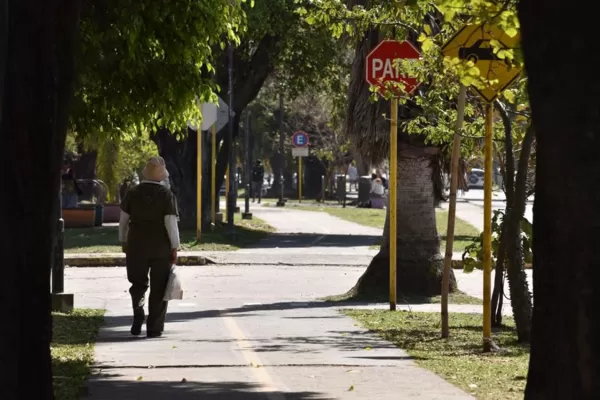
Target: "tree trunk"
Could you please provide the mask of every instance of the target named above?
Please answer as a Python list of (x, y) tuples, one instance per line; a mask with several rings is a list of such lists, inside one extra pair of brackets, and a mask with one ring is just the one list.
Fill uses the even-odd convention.
[(166, 165), (170, 175), (170, 179), (171, 187), (177, 198), (180, 221), (181, 228), (194, 228), (196, 224), (196, 187), (197, 175), (196, 171), (197, 143), (197, 133), (189, 128), (185, 139), (179, 141), (174, 134), (165, 129), (159, 129), (152, 139), (157, 143), (160, 155), (165, 159)]
[(0, 398), (4, 400), (30, 399), (43, 400), (53, 399), (50, 345), (52, 330), (50, 291), (50, 270), (56, 243), (56, 234), (60, 173), (65, 142), (68, 117), (68, 108), (73, 88), (74, 60), (73, 56), (79, 9), (79, 1), (35, 0), (11, 1), (0, 5), (0, 66), (0, 99), (3, 106), (0, 121), (0, 148), (4, 149), (0, 161), (5, 191), (0, 198), (0, 250), (3, 256), (0, 300), (3, 310), (3, 323), (0, 332)]
[[(191, 229), (196, 227), (196, 193), (197, 171), (197, 132), (189, 129), (185, 138), (179, 140), (167, 130), (161, 128), (152, 138), (158, 146), (159, 153), (165, 160), (169, 172), (172, 189), (177, 196), (181, 227)], [(210, 140), (204, 140), (203, 145), (203, 173), (202, 204), (203, 226), (207, 228), (211, 220), (210, 206), (211, 190), (211, 157)], [(225, 173), (228, 165), (229, 143), (226, 135), (218, 132), (217, 137), (216, 193), (216, 206), (218, 211), (219, 197), (219, 191), (224, 182)], [(239, 118), (234, 116), (234, 138), (238, 135)], [(225, 126), (221, 132), (225, 132), (229, 128)]]
[(491, 299), (492, 326), (497, 327), (501, 327), (503, 318), (502, 312), (504, 292), (504, 283), (505, 261), (505, 247), (506, 240), (503, 239), (505, 235), (503, 226), (498, 249), (498, 257), (496, 262), (494, 286)]
[[(597, 399), (600, 391), (600, 317), (597, 306), (600, 293), (600, 282), (597, 278), (600, 261), (598, 254), (598, 234), (600, 226), (600, 162), (598, 156), (600, 129), (598, 114), (600, 107), (600, 81), (596, 62), (582, 55), (593, 57), (600, 51), (596, 24), (582, 22), (581, 13), (590, 4), (583, 1), (566, 2), (555, 0), (540, 1), (520, 0), (519, 14), (522, 30), (522, 43), (528, 75), (528, 89), (536, 135), (536, 195), (534, 205), (533, 246), (533, 286), (535, 298), (533, 310), (529, 372), (525, 394), (527, 400)], [(567, 57), (557, 57), (557, 49)]]
[(531, 125), (527, 131), (523, 141), (513, 196), (513, 203), (509, 208), (505, 221), (506, 227), (505, 234), (503, 238), (506, 242), (507, 273), (512, 307), (519, 341), (526, 342), (530, 340), (532, 301), (524, 265), (524, 260), (521, 236), (521, 224), (524, 214), (527, 197), (526, 190), (526, 185), (530, 152), (534, 137), (534, 131)]
[[(398, 215), (397, 238), (397, 288), (400, 295), (419, 295), (426, 296), (439, 295), (441, 290), (443, 259), (440, 253), (440, 240), (437, 230), (434, 203), (434, 191), (432, 177), (432, 162), (430, 157), (412, 157), (400, 155), (398, 165), (398, 193), (396, 206)], [(389, 291), (389, 207), (384, 229), (384, 241), (380, 250), (350, 293), (357, 296), (376, 296), (386, 295)], [(450, 280), (450, 292), (456, 290), (456, 281), (452, 270)]]
[(326, 174), (326, 169), (322, 162), (313, 156), (304, 159), (305, 161), (303, 165), (304, 184), (303, 189), (303, 197), (313, 199), (320, 198), (322, 190), (322, 176)]
[(74, 164), (73, 168), (77, 179), (96, 179), (96, 163), (98, 154), (96, 150), (90, 151), (84, 151), (83, 146), (79, 146), (79, 150), (80, 154), (79, 158)]

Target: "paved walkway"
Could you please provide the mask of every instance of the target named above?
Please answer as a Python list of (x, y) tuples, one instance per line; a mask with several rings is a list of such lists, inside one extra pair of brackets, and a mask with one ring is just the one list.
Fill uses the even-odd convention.
[[(483, 231), (483, 190), (473, 189), (463, 195), (459, 195), (457, 203), (457, 216), (475, 227), (481, 231)], [(505, 210), (506, 206), (505, 201), (505, 197), (503, 192), (498, 191), (493, 193), (492, 210)], [(533, 221), (533, 196), (527, 202), (524, 215), (529, 221)], [(447, 201), (441, 204), (443, 209), (447, 210), (449, 205)]]
[(366, 227), (334, 217), (325, 212), (317, 212), (297, 210), (292, 207), (283, 208), (271, 207), (263, 207), (253, 204), (252, 211), (253, 215), (265, 221), (276, 229), (275, 233), (264, 239), (252, 247), (239, 250), (235, 252), (212, 252), (206, 253), (208, 258), (220, 264), (234, 264), (329, 265), (355, 265), (366, 266), (377, 252), (372, 246), (378, 243), (382, 234), (382, 229)]
[[(429, 399), (472, 399), (472, 397), (430, 372), (416, 366), (407, 353), (361, 328), (352, 320), (340, 314), (340, 306), (320, 301), (323, 297), (344, 292), (354, 285), (375, 252), (369, 248), (381, 234), (381, 230), (365, 227), (338, 219), (327, 214), (285, 209), (255, 207), (252, 212), (278, 229), (278, 233), (251, 248), (222, 254), (227, 264), (180, 268), (184, 280), (185, 300), (171, 302), (165, 336), (159, 339), (132, 338), (129, 334), (131, 314), (126, 275), (124, 268), (67, 268), (66, 273), (67, 291), (75, 293), (76, 307), (106, 308), (106, 321), (97, 340), (95, 375), (89, 380), (91, 398), (103, 400), (164, 400), (209, 399), (238, 400)], [(459, 289), (481, 298), (481, 273), (467, 274), (457, 271)], [(439, 312), (439, 304), (400, 305), (399, 309)], [(481, 313), (481, 305), (451, 305), (450, 312)], [(388, 308), (386, 304), (356, 304), (351, 307)], [(251, 261), (250, 265), (235, 265), (235, 259)], [(267, 262), (277, 260), (282, 266)]]
[(125, 272), (122, 268), (71, 268), (67, 270), (67, 287), (76, 294), (77, 307), (107, 308), (106, 324), (100, 331), (96, 347), (96, 363), (95, 374), (88, 384), (91, 398), (102, 400), (177, 400), (181, 399), (276, 400), (376, 399), (381, 400), (414, 399), (465, 400), (471, 397), (434, 374), (417, 366), (404, 351), (358, 327), (354, 321), (341, 315), (336, 307), (316, 300), (321, 297), (346, 291), (365, 269), (354, 267), (203, 266), (181, 268), (185, 284), (185, 300), (171, 302), (165, 335), (162, 339), (136, 339), (129, 335), (130, 309)]

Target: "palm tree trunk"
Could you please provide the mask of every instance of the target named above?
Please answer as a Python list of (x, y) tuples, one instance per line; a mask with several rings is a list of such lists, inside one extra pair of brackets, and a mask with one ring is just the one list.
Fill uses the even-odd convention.
[[(440, 253), (440, 239), (437, 231), (434, 198), (432, 158), (426, 156), (414, 157), (400, 155), (398, 165), (398, 193), (396, 206), (398, 215), (397, 238), (397, 287), (400, 295), (415, 295), (426, 296), (439, 295), (441, 291), (443, 259)], [(350, 293), (356, 296), (372, 296), (377, 297), (387, 295), (389, 288), (389, 207), (384, 229), (384, 241), (380, 250)], [(456, 290), (456, 281), (452, 271), (450, 281), (450, 292)]]

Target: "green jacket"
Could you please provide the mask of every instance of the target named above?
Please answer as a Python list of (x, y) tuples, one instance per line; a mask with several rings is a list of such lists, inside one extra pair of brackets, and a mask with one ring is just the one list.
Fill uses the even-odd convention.
[(144, 182), (129, 190), (121, 203), (121, 209), (129, 215), (129, 226), (127, 240), (128, 256), (138, 254), (145, 257), (168, 257), (171, 250), (171, 245), (165, 224), (165, 215), (178, 215), (175, 196), (170, 189), (158, 183)]

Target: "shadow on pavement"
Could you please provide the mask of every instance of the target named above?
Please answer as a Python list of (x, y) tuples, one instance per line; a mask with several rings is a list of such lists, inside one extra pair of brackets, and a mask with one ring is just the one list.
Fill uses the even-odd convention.
[[(276, 391), (266, 392), (258, 385), (241, 382), (205, 382), (191, 381), (183, 382), (155, 381), (151, 382), (139, 381), (127, 381), (116, 379), (114, 375), (112, 379), (104, 375), (92, 378), (88, 385), (94, 399), (105, 400), (192, 400), (265, 400), (271, 398), (276, 399), (280, 396), (288, 400), (333, 400), (333, 398), (314, 392), (282, 392)], [(181, 371), (183, 377), (186, 371)]]
[(374, 245), (380, 241), (381, 235), (352, 235), (300, 233), (296, 234), (274, 233), (256, 243), (245, 248), (252, 249), (287, 248), (320, 247), (366, 247)]
[[(318, 334), (294, 334), (278, 336), (271, 335), (267, 329), (257, 337), (245, 339), (250, 344), (255, 352), (280, 352), (295, 353), (320, 352), (328, 348), (335, 348), (350, 351), (358, 351), (363, 350), (367, 347), (382, 349), (383, 348), (396, 349), (394, 345), (375, 336), (371, 333), (358, 328), (349, 330), (336, 330), (332, 327), (325, 332)], [(169, 323), (224, 316), (229, 316), (237, 318), (262, 311), (275, 310), (309, 309), (333, 307), (339, 307), (340, 303), (330, 302), (289, 302), (247, 306), (219, 311), (213, 310), (190, 312), (175, 312), (168, 314), (164, 337), (158, 340), (169, 339), (169, 335), (178, 336), (176, 329), (169, 331)], [(103, 334), (96, 339), (100, 343), (134, 342), (141, 339), (130, 336), (128, 331), (114, 329), (130, 326), (132, 320), (132, 316), (106, 316)], [(233, 338), (205, 338), (177, 339), (184, 342), (203, 343), (233, 343), (237, 341)], [(319, 315), (283, 315), (278, 318), (297, 319), (299, 324), (302, 319), (320, 319)], [(332, 314), (323, 314), (323, 324), (332, 319)], [(255, 315), (259, 318), (268, 314)], [(367, 303), (356, 303), (356, 305), (363, 305)], [(351, 305), (347, 303), (343, 305)]]
[[(180, 322), (197, 319), (213, 318), (230, 315), (231, 316), (241, 317), (256, 316), (251, 312), (256, 312), (273, 310), (276, 311), (298, 309), (309, 309), (328, 308), (344, 306), (344, 307), (361, 306), (372, 304), (367, 302), (349, 302), (313, 301), (305, 302), (282, 302), (263, 304), (254, 304), (241, 307), (218, 310), (208, 310), (184, 312), (167, 312), (166, 323), (173, 322)], [(128, 315), (121, 316), (104, 316), (105, 326), (115, 327), (131, 325), (132, 320), (132, 316)], [(310, 315), (308, 316), (294, 318), (335, 318), (330, 315), (319, 316)]]

